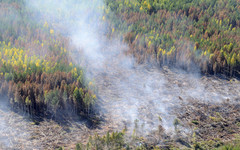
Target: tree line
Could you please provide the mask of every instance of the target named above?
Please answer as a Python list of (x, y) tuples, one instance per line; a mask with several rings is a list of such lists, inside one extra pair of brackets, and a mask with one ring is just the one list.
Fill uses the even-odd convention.
[(109, 30), (110, 35), (120, 35), (130, 46), (132, 55), (134, 54), (139, 63), (148, 62), (156, 62), (160, 65), (179, 66), (188, 70), (190, 70), (196, 67), (200, 68), (201, 72), (213, 74), (221, 73), (230, 76), (239, 76), (240, 64), (240, 2), (236, 0), (170, 0), (113, 0), (105, 0), (106, 5), (104, 9), (105, 13), (104, 17), (109, 20), (110, 28), (115, 30)]

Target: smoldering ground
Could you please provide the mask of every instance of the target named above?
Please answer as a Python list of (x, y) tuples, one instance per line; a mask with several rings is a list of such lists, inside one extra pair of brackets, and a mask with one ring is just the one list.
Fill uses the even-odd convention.
[[(87, 76), (92, 79), (97, 78), (99, 74), (105, 74), (118, 78), (113, 83), (112, 89), (116, 95), (118, 94), (122, 96), (118, 97), (109, 97), (110, 103), (120, 103), (127, 106), (132, 105), (131, 109), (122, 109), (110, 112), (106, 109), (108, 113), (112, 114), (122, 115), (115, 121), (120, 122), (125, 121), (132, 130), (132, 125), (135, 120), (140, 120), (140, 124), (146, 124), (146, 129), (150, 129), (150, 125), (138, 117), (138, 109), (140, 104), (143, 106), (150, 101), (147, 97), (147, 95), (157, 100), (158, 96), (153, 94), (153, 89), (149, 86), (153, 85), (163, 89), (163, 84), (165, 80), (163, 76), (157, 79), (155, 77), (149, 76), (143, 72), (142, 76), (140, 76), (131, 69), (135, 67), (134, 57), (122, 55), (129, 48), (122, 43), (120, 43), (118, 39), (108, 40), (104, 34), (107, 26), (103, 21), (104, 15), (103, 13), (104, 3), (99, 1), (65, 1), (61, 3), (57, 1), (52, 0), (50, 1), (30, 1), (29, 6), (40, 13), (39, 17), (53, 25), (54, 30), (67, 33), (72, 42), (73, 45), (80, 49), (79, 53), (75, 53), (72, 57), (82, 65), (87, 68)], [(161, 105), (154, 113), (159, 115), (159, 110), (163, 114), (167, 114), (165, 105)], [(163, 118), (163, 121), (166, 127), (172, 124), (167, 119)], [(106, 101), (106, 98), (102, 97), (102, 92), (107, 93), (106, 91), (99, 92), (100, 100)], [(145, 75), (148, 76), (147, 81), (141, 82)], [(63, 31), (58, 26), (64, 27)], [(131, 72), (131, 74), (126, 74), (127, 72)], [(99, 89), (103, 89), (103, 87), (98, 87)], [(107, 102), (103, 104), (108, 106)], [(136, 83), (142, 84), (140, 86)], [(106, 112), (103, 112), (104, 115)], [(120, 80), (120, 82), (116, 81)]]
[[(183, 114), (187, 111), (189, 116), (200, 117), (198, 114), (201, 110), (205, 115), (214, 116), (214, 111), (219, 109), (220, 106), (224, 110), (227, 106), (226, 115), (221, 109), (219, 111), (225, 120), (237, 117), (234, 107), (239, 105), (239, 81), (233, 80), (228, 82), (214, 77), (205, 77), (199, 78), (188, 74), (170, 70), (167, 67), (160, 71), (155, 68), (151, 68), (143, 66), (135, 66), (135, 68), (127, 67), (116, 68), (116, 63), (121, 65), (121, 60), (113, 59), (106, 64), (105, 71), (98, 72), (94, 71), (96, 83), (99, 90), (99, 96), (102, 100), (102, 106), (106, 111), (102, 112), (107, 122), (102, 123), (99, 129), (90, 130), (84, 126), (84, 122), (71, 122), (66, 126), (60, 125), (53, 121), (44, 121), (36, 125), (20, 115), (14, 113), (10, 111), (1, 112), (1, 131), (3, 138), (1, 138), (1, 143), (6, 149), (13, 148), (19, 148), (30, 149), (34, 147), (49, 149), (55, 148), (58, 146), (65, 146), (69, 148), (78, 142), (84, 143), (91, 134), (97, 133), (102, 134), (108, 131), (120, 130), (126, 127), (130, 131), (138, 126), (136, 130), (138, 135), (143, 135), (156, 129), (158, 125), (162, 125), (164, 129), (172, 134), (175, 134), (173, 122), (178, 113), (187, 118), (180, 120), (184, 127), (181, 131), (187, 136), (191, 137), (191, 127), (187, 126), (186, 120), (197, 119)], [(229, 105), (233, 104), (233, 110), (231, 110)], [(229, 118), (229, 111), (233, 116)], [(162, 121), (159, 120), (159, 115), (162, 119)], [(8, 142), (12, 140), (16, 142)], [(223, 104), (227, 102), (229, 104)], [(197, 105), (199, 103), (202, 105)]]
[[(34, 0), (25, 2), (27, 6), (38, 14), (38, 18), (32, 18), (43, 23), (48, 22), (55, 31), (67, 36), (71, 39), (72, 44), (76, 47), (76, 51), (71, 56), (74, 60), (87, 69), (87, 74), (90, 79), (94, 80), (98, 89), (99, 99), (98, 103), (101, 103), (101, 113), (107, 120), (101, 125), (102, 130), (97, 129), (92, 131), (77, 123), (65, 128), (53, 122), (43, 122), (38, 126), (26, 123), (26, 127), (32, 130), (22, 130), (18, 127), (10, 130), (20, 129), (22, 133), (26, 133), (32, 135), (28, 139), (28, 144), (24, 148), (34, 145), (41, 145), (45, 148), (52, 148), (58, 145), (68, 145), (84, 141), (91, 134), (95, 132), (101, 133), (110, 130), (121, 130), (126, 127), (131, 133), (138, 123), (139, 131), (142, 135), (146, 135), (153, 130), (157, 130), (159, 125), (163, 126), (164, 130), (170, 133), (174, 133), (174, 126), (173, 122), (176, 117), (175, 107), (179, 108), (183, 105), (188, 105), (188, 100), (192, 99), (206, 103), (220, 103), (228, 99), (231, 103), (236, 103), (240, 96), (239, 89), (239, 81), (230, 82), (213, 77), (207, 78), (194, 74), (190, 74), (180, 70), (170, 70), (164, 67), (162, 70), (150, 65), (142, 66), (137, 65), (133, 57), (123, 54), (129, 48), (117, 39), (110, 40), (106, 38), (104, 34), (107, 27), (103, 22), (103, 2), (94, 0), (86, 1), (88, 0), (78, 1), (72, 0), (68, 1), (46, 0)], [(12, 125), (7, 122), (4, 127)], [(22, 137), (15, 137), (19, 140)], [(12, 117), (14, 121), (17, 118)], [(24, 143), (22, 140), (18, 143)]]
[[(169, 86), (171, 74), (166, 76), (164, 72), (154, 68), (149, 72), (146, 67), (137, 66), (133, 57), (124, 55), (124, 51), (128, 50), (127, 46), (121, 43), (119, 39), (114, 39), (110, 40), (106, 38), (105, 33), (108, 25), (104, 22), (104, 1), (87, 0), (79, 1), (72, 0), (68, 1), (46, 0), (42, 1), (35, 0), (26, 2), (28, 6), (39, 13), (39, 20), (46, 21), (53, 25), (53, 29), (69, 37), (72, 43), (79, 51), (75, 52), (72, 56), (74, 60), (87, 69), (87, 73), (88, 77), (96, 81), (96, 86), (98, 87), (100, 100), (102, 100), (106, 111), (102, 114), (107, 114), (113, 117), (116, 123), (125, 122), (129, 128), (133, 128), (134, 121), (137, 120), (146, 127), (143, 129), (146, 131), (156, 128), (158, 124), (162, 124), (167, 130), (173, 131), (173, 121), (175, 117), (171, 111), (170, 107), (179, 103), (179, 99), (195, 98), (203, 101), (214, 102), (220, 102), (235, 95), (212, 90), (208, 91), (201, 80), (198, 69), (195, 68), (195, 74), (189, 74), (179, 70), (177, 72), (184, 75), (182, 77), (187, 79), (178, 79), (180, 82)], [(162, 123), (157, 119), (160, 117), (162, 118)], [(145, 109), (145, 113), (140, 112)]]
[[(105, 102), (103, 107), (114, 104), (120, 107), (119, 109), (115, 108), (111, 111), (106, 109), (109, 114), (115, 116), (116, 122), (129, 122), (128, 125), (132, 126), (134, 121), (138, 120), (148, 129), (156, 128), (159, 123), (158, 119), (159, 115), (163, 119), (162, 123), (165, 128), (169, 129), (173, 128), (173, 121), (175, 117), (170, 114), (169, 106), (178, 104), (179, 96), (184, 98), (191, 97), (195, 97), (203, 100), (204, 101), (210, 101), (214, 97), (214, 102), (222, 99), (226, 99), (230, 95), (224, 95), (221, 93), (215, 93), (207, 91), (203, 85), (201, 85), (199, 74), (185, 74), (189, 80), (187, 85), (181, 85), (181, 87), (175, 84), (171, 85), (171, 90), (167, 86), (169, 81), (167, 76), (157, 69), (153, 69), (153, 73), (149, 73), (146, 68), (137, 66), (133, 57), (122, 54), (129, 48), (117, 39), (110, 40), (106, 38), (105, 34), (107, 27), (102, 18), (104, 18), (104, 1), (85, 1), (66, 1), (60, 2), (56, 0), (46, 1), (34, 1), (29, 1), (28, 6), (34, 10), (37, 10), (40, 14), (40, 20), (45, 20), (53, 24), (53, 28), (61, 33), (66, 32), (71, 40), (73, 45), (80, 50), (72, 56), (80, 64), (87, 68), (87, 74), (90, 79), (95, 79), (99, 92), (100, 99)], [(139, 108), (149, 106), (149, 102), (153, 104), (150, 108), (146, 108), (146, 112), (150, 112), (153, 116), (150, 117), (151, 123), (144, 120), (140, 117), (145, 113), (140, 113)], [(103, 82), (110, 79), (111, 83), (105, 87)], [(195, 69), (195, 73), (200, 69)], [(101, 89), (107, 89), (105, 91)], [(132, 106), (129, 108), (126, 106)], [(59, 28), (60, 26), (64, 28)]]

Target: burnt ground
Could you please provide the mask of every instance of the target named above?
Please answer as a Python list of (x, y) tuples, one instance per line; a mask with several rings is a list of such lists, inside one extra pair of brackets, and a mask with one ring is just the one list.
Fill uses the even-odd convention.
[[(183, 126), (188, 126), (191, 128), (196, 128), (195, 132), (199, 137), (201, 139), (212, 140), (217, 138), (221, 138), (225, 140), (231, 140), (233, 139), (235, 134), (239, 133), (240, 125), (239, 127), (240, 105), (236, 104), (235, 106), (228, 103), (214, 104), (199, 103), (198, 101), (193, 101), (188, 104), (188, 106), (182, 107), (181, 110), (184, 109), (182, 112), (177, 114), (179, 119), (182, 121)], [(180, 112), (180, 110), (175, 110)]]
[[(197, 100), (191, 100), (183, 106), (176, 109), (176, 114), (179, 121), (179, 131), (179, 135), (183, 135), (181, 129), (191, 130), (190, 134), (184, 134), (189, 136), (181, 137), (186, 140), (183, 141), (192, 145), (195, 143), (202, 143), (207, 149), (215, 147), (212, 146), (217, 146), (222, 144), (225, 142), (233, 142), (239, 136), (240, 130), (239, 118), (240, 114), (240, 109), (239, 104), (231, 104), (227, 101), (222, 103), (212, 103), (200, 102)], [(182, 140), (178, 141), (178, 145), (181, 144)]]
[(64, 123), (58, 122), (48, 119), (38, 122), (32, 120), (26, 115), (16, 113), (4, 104), (1, 104), (0, 115), (0, 149), (53, 149), (62, 146), (69, 149), (74, 149), (76, 143), (86, 143), (89, 136), (97, 133), (102, 135), (109, 131), (120, 131), (126, 128), (130, 136), (135, 129), (135, 135), (143, 138), (146, 143), (151, 144), (158, 145), (162, 147), (169, 147), (174, 146), (182, 148), (188, 148), (197, 143), (201, 144), (206, 141), (206, 145), (211, 145), (221, 144), (221, 142), (233, 141), (240, 132), (240, 81), (235, 79), (228, 80), (213, 76), (203, 76), (198, 73), (190, 73), (177, 69), (171, 69), (164, 67), (161, 69), (153, 65), (136, 65), (133, 58), (125, 56), (122, 52), (118, 51), (121, 46), (117, 45), (103, 50), (104, 59), (99, 62), (89, 63), (86, 59), (87, 65), (82, 62), (87, 68), (89, 78), (94, 78), (94, 82), (98, 90), (98, 106), (99, 116), (105, 119), (96, 126), (89, 126), (86, 120), (78, 120), (70, 118), (66, 118)]

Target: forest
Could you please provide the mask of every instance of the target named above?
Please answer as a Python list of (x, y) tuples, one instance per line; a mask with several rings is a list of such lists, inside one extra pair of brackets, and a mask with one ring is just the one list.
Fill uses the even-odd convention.
[[(74, 63), (69, 56), (70, 50), (68, 39), (56, 33), (46, 21), (41, 23), (31, 20), (34, 14), (24, 6), (24, 1), (6, 1), (0, 3), (0, 15), (1, 19), (0, 30), (1, 34), (0, 35), (0, 77), (1, 81), (0, 86), (0, 93), (2, 97), (6, 96), (13, 107), (27, 112), (32, 115), (38, 115), (47, 117), (52, 116), (52, 117), (69, 113), (89, 116), (92, 112), (92, 108), (97, 98), (95, 94), (93, 82), (87, 80), (84, 74), (84, 70)], [(20, 16), (16, 16), (16, 10)]]
[[(240, 80), (240, 0), (234, 0), (88, 0), (63, 0), (62, 2), (51, 0), (49, 4), (63, 4), (36, 10), (42, 2), (37, 0), (34, 7), (28, 4), (35, 0), (0, 0), (0, 7), (0, 149), (29, 149), (23, 142), (9, 142), (4, 139), (21, 139), (21, 137), (12, 135), (6, 136), (3, 131), (14, 130), (15, 135), (22, 134), (27, 137), (26, 142), (31, 148), (48, 149), (65, 149), (87, 150), (122, 149), (126, 150), (135, 149), (140, 150), (157, 149), (191, 149), (236, 150), (240, 149), (240, 100), (239, 96)], [(12, 111), (5, 111), (2, 101), (7, 102), (7, 107)], [(26, 123), (23, 129), (17, 125), (22, 122)], [(15, 114), (20, 114), (20, 120)], [(55, 8), (63, 5), (67, 7)], [(89, 53), (95, 56), (89, 57)]]
[(161, 66), (165, 65), (170, 66), (180, 67), (189, 71), (195, 71), (199, 69), (203, 74), (223, 74), (229, 76), (239, 76), (240, 62), (240, 6), (240, 2), (237, 0), (180, 0), (126, 0), (105, 0), (106, 5), (105, 10), (105, 17), (109, 19), (113, 31), (117, 35), (121, 35), (131, 48), (130, 53), (134, 55), (139, 63), (150, 62), (154, 62)]

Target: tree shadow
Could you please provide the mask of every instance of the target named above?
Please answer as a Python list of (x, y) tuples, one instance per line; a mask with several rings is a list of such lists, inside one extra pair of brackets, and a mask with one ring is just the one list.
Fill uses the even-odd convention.
[(16, 106), (11, 105), (7, 97), (2, 97), (0, 100), (0, 110), (6, 112), (11, 113), (13, 112), (21, 116), (27, 121), (31, 122), (34, 125), (40, 125), (42, 121), (46, 121), (48, 122), (53, 121), (64, 128), (65, 127), (69, 127), (73, 124), (71, 123), (77, 123), (75, 124), (76, 126), (79, 122), (79, 127), (80, 129), (80, 124), (85, 126), (89, 129), (95, 129), (100, 128), (100, 125), (105, 122), (104, 115), (99, 112), (103, 110), (103, 108), (98, 104), (96, 105), (93, 112), (89, 114), (83, 113), (76, 114), (70, 110), (63, 110), (59, 111), (55, 114), (49, 113), (51, 112), (46, 112), (43, 114), (31, 114), (27, 111), (23, 111), (23, 110)]

